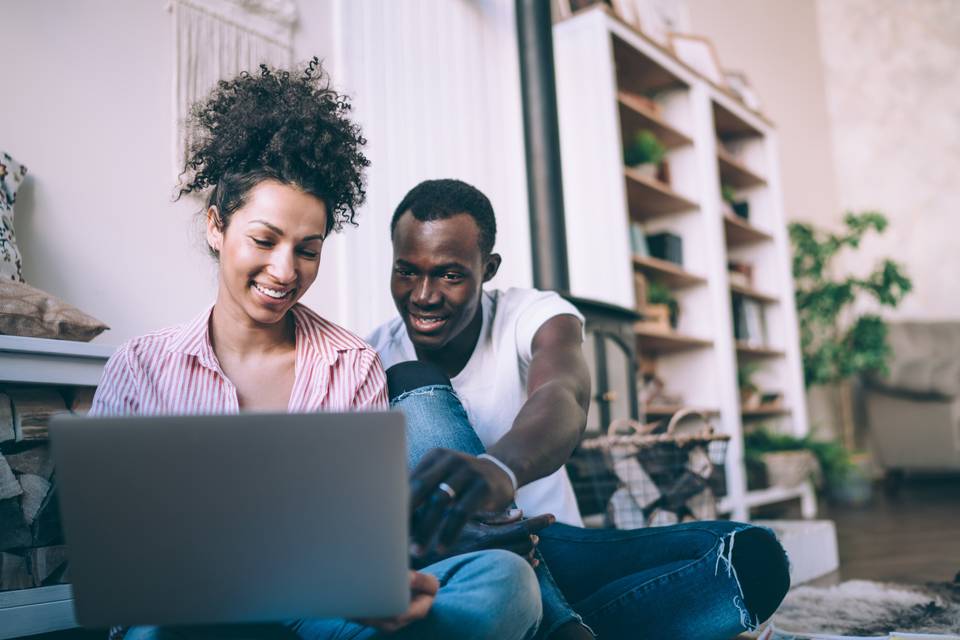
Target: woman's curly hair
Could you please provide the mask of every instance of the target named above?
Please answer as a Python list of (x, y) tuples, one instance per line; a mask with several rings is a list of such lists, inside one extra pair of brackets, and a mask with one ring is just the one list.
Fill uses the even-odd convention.
[(216, 206), (224, 228), (233, 212), (242, 205), (249, 190), (263, 180), (270, 179), (293, 185), (322, 200), (326, 205), (328, 217), (326, 231), (341, 230), (343, 223), (355, 224), (356, 210), (365, 198), (364, 170), (370, 163), (360, 150), (366, 142), (358, 126), (348, 119), (351, 106), (349, 99), (330, 88), (330, 81), (316, 56), (299, 76), (261, 64), (259, 74), (242, 73), (230, 81), (220, 81), (209, 97), (193, 106), (189, 124), (195, 137), (190, 146), (177, 197), (212, 187), (207, 206)]

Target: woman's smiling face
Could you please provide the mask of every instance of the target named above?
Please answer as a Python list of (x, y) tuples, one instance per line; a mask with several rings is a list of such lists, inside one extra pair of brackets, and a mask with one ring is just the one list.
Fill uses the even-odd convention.
[(308, 289), (316, 278), (327, 222), (327, 210), (322, 200), (293, 186), (266, 179), (248, 191), (245, 204), (232, 213), (224, 230), (221, 226), (215, 208), (209, 209), (207, 219), (207, 241), (219, 255), (220, 272), (217, 304), (227, 306), (234, 317), (246, 316), (256, 324), (274, 324), (283, 319), (286, 313)]

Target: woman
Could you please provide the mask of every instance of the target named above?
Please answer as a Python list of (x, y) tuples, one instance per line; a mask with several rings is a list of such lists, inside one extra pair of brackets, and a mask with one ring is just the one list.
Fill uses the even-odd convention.
[[(375, 351), (357, 337), (297, 303), (316, 279), (323, 246), (330, 232), (354, 222), (356, 210), (364, 198), (363, 171), (369, 163), (360, 150), (365, 142), (358, 127), (348, 119), (349, 100), (332, 90), (316, 58), (299, 76), (262, 67), (259, 75), (246, 74), (219, 84), (210, 97), (192, 110), (196, 138), (186, 164), (180, 195), (209, 190), (205, 215), (207, 244), (220, 265), (216, 302), (188, 323), (135, 338), (122, 345), (107, 363), (90, 415), (128, 415), (386, 409), (388, 404), (385, 374)], [(504, 551), (481, 551), (444, 560), (411, 574), (412, 604), (406, 613), (395, 618), (357, 623), (333, 620), (299, 620), (286, 627), (306, 638), (366, 638), (380, 631), (399, 631), (400, 637), (523, 638), (533, 634), (540, 616), (539, 593), (532, 570), (520, 556)], [(277, 627), (134, 628), (127, 638), (260, 635), (284, 630)]]

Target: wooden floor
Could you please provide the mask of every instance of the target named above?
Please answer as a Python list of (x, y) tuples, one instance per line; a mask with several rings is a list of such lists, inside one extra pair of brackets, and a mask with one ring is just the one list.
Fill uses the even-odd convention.
[(960, 476), (935, 478), (906, 478), (897, 494), (888, 496), (881, 490), (877, 490), (871, 503), (863, 507), (843, 507), (827, 504), (821, 505), (820, 517), (834, 520), (837, 528), (840, 562), (839, 570), (814, 582), (819, 585), (828, 585), (851, 579), (862, 579), (916, 584), (954, 580), (960, 570)]

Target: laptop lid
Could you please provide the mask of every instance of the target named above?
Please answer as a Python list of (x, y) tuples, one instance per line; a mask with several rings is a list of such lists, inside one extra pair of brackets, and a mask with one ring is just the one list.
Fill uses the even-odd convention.
[(398, 412), (342, 414), (250, 414), (210, 416), (83, 418), (59, 415), (49, 424), (78, 622), (87, 627), (105, 627), (113, 625), (231, 623), (309, 618), (391, 616), (405, 611), (409, 601), (408, 552), (408, 478), (403, 415)]

